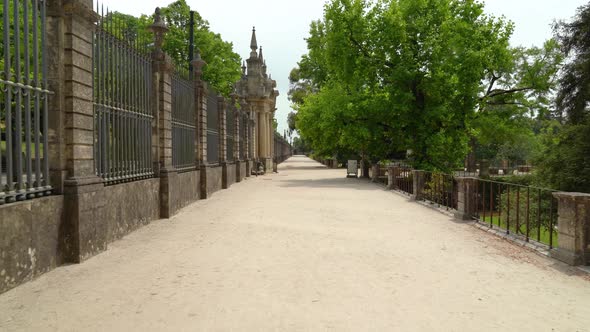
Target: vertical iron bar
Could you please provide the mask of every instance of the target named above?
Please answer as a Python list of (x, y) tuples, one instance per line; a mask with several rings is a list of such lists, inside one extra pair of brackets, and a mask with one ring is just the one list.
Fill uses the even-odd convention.
[[(48, 102), (48, 97), (47, 93), (44, 93), (43, 127), (43, 144), (44, 174), (43, 173), (44, 180), (44, 184), (47, 190), (51, 189), (50, 188), (48, 150), (48, 111), (49, 107)], [(41, 12), (41, 20), (42, 32), (41, 34), (42, 64), (43, 88), (46, 89), (48, 88), (47, 62), (46, 53), (44, 50), (46, 50), (46, 1), (42, 1)]]
[(516, 189), (516, 234), (517, 236), (520, 232), (520, 186), (517, 186)]
[(498, 203), (498, 226), (501, 230), (501, 226), (502, 208), (502, 197), (501, 199), (502, 191), (502, 184), (500, 183), (498, 183), (498, 198), (499, 196)]
[(486, 193), (485, 186), (487, 181), (482, 181), (481, 201), (482, 205), (482, 210), (483, 214), (482, 221), (485, 222), (486, 222), (486, 215), (485, 196), (485, 191)]
[(529, 218), (530, 206), (530, 187), (527, 186), (527, 193), (526, 212), (526, 241), (529, 242), (530, 228)]
[(508, 235), (510, 232), (509, 227), (510, 229), (510, 186), (511, 185), (507, 184), (507, 218), (506, 231)]
[(541, 193), (542, 195), (541, 189), (538, 189), (538, 195), (537, 218), (537, 241), (540, 242), (541, 242)]
[(26, 88), (23, 89), (25, 96), (24, 106), (25, 110), (25, 153), (26, 157), (25, 161), (26, 177), (26, 189), (27, 195), (31, 192), (32, 186), (32, 167), (31, 144), (31, 93), (34, 91), (31, 89), (30, 70), (30, 57), (29, 50), (30, 52), (29, 38), (30, 40), (29, 31), (29, 15), (28, 0), (23, 1), (23, 10), (24, 38), (24, 70), (25, 74), (24, 81)]
[[(34, 107), (34, 137), (35, 159), (35, 188), (37, 189), (41, 187), (41, 171), (40, 140), (39, 136), (40, 132), (40, 93), (37, 89), (35, 92)], [(33, 53), (33, 76), (34, 85), (36, 88), (40, 88), (39, 79), (39, 50), (38, 31), (39, 27), (38, 16), (38, 0), (33, 0)], [(44, 29), (44, 26), (39, 28)], [(1, 165), (0, 167), (0, 174), (1, 172)]]
[[(6, 145), (6, 162), (7, 174), (6, 179), (7, 191), (10, 192), (12, 187), (11, 182), (12, 175), (11, 172), (11, 153), (9, 141), (11, 124), (9, 121), (11, 116), (12, 92), (11, 86), (6, 84), (4, 88), (6, 89), (5, 98), (5, 113), (6, 125), (5, 129)], [(3, 5), (3, 11), (5, 14), (3, 18), (4, 56), (4, 78), (7, 82), (11, 80), (11, 75), (10, 70), (11, 66), (10, 57), (10, 26), (9, 22), (10, 14), (8, 1), (4, 0)], [(2, 157), (2, 151), (0, 148), (0, 188), (4, 188), (2, 173), (2, 165), (1, 161)], [(0, 189), (0, 193), (3, 193), (4, 189)], [(0, 136), (0, 143), (2, 142), (1, 135)], [(1, 127), (0, 129), (0, 135), (1, 133)]]
[[(21, 194), (23, 189), (22, 158), (22, 119), (21, 108), (23, 88), (18, 86), (16, 90), (15, 126), (13, 134), (15, 135), (16, 142), (13, 142), (15, 146), (16, 150), (14, 157), (15, 157), (16, 185), (17, 200), (22, 200), (23, 198)], [(20, 40), (20, 35), (19, 0), (14, 0), (14, 33), (15, 49), (14, 47), (15, 55), (15, 81), (20, 84), (22, 79), (21, 74), (22, 69), (20, 62), (21, 55)]]
[(490, 213), (490, 228), (493, 228), (493, 220), (494, 212), (493, 195), (493, 191), (494, 183), (492, 182), (490, 182), (490, 199), (489, 203)]
[(553, 213), (553, 209), (554, 199), (552, 195), (550, 197), (550, 207), (549, 226), (549, 245), (550, 249), (553, 249), (553, 226), (554, 222), (553, 217), (554, 219)]

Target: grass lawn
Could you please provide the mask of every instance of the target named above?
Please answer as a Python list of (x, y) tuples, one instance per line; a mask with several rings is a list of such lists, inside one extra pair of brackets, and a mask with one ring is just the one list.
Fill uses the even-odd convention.
[[(544, 244), (549, 245), (550, 241), (550, 234), (549, 230), (545, 227), (541, 226), (540, 239), (541, 240), (537, 240), (537, 231), (536, 224), (531, 220), (530, 226), (530, 230), (529, 239), (540, 242)], [(492, 216), (486, 215), (485, 218), (480, 218), (481, 221), (486, 223), (489, 225), (491, 220), (495, 228), (500, 228), (506, 231), (507, 227), (504, 218), (500, 219), (497, 215)], [(526, 236), (526, 226), (524, 221), (520, 221), (523, 223), (520, 226), (521, 231), (518, 232), (519, 235)], [(557, 247), (558, 241), (558, 235), (555, 231), (552, 236), (553, 247)], [(511, 220), (510, 229), (510, 233), (516, 234), (516, 226), (515, 221)]]
[[(0, 141), (0, 152), (3, 157), (6, 156), (6, 142), (4, 141)], [(34, 160), (35, 154), (35, 149), (34, 142), (31, 142), (31, 155)], [(44, 144), (40, 143), (39, 148), (40, 157), (42, 158), (43, 156), (43, 145)], [(24, 153), (26, 150), (26, 143), (22, 142), (24, 143), (21, 143), (22, 152)]]

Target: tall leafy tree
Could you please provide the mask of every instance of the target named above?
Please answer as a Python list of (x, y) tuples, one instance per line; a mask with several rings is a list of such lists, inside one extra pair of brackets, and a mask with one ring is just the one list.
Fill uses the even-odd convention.
[[(203, 70), (203, 78), (217, 91), (227, 96), (232, 92), (234, 83), (240, 79), (241, 75), (240, 63), (242, 58), (234, 52), (232, 43), (223, 40), (220, 34), (215, 33), (210, 30), (209, 24), (199, 13), (195, 11), (195, 47), (199, 49), (202, 57), (207, 63)], [(189, 56), (188, 52), (189, 36), (190, 8), (185, 0), (177, 0), (160, 10), (169, 29), (165, 37), (163, 49), (172, 59), (178, 68), (188, 68), (189, 62)], [(129, 29), (137, 29), (140, 38), (149, 39), (149, 27), (153, 22), (153, 15), (143, 15), (138, 18), (120, 13), (114, 13), (124, 22), (120, 23)]]
[(297, 126), (301, 133), (316, 149), (331, 151), (341, 148), (357, 150), (375, 161), (409, 149), (416, 166), (425, 168), (452, 169), (461, 163), (468, 149), (468, 142), (474, 113), (480, 101), (480, 86), (490, 68), (505, 67), (510, 60), (508, 40), (513, 28), (509, 22), (483, 14), (483, 5), (472, 1), (432, 0), (392, 0), (384, 1), (348, 0), (332, 0), (326, 5), (323, 19), (312, 24), (308, 41), (309, 52), (299, 63), (301, 77), (312, 80), (319, 91), (304, 98), (297, 117)]
[(568, 59), (560, 79), (560, 88), (556, 99), (557, 107), (556, 117), (563, 125), (560, 131), (554, 130), (550, 131), (545, 139), (546, 146), (543, 157), (540, 161), (540, 177), (547, 185), (561, 190), (590, 192), (590, 111), (588, 107), (590, 100), (590, 3), (579, 8), (575, 17), (571, 22), (560, 22), (555, 25), (555, 34), (557, 39), (561, 44)]

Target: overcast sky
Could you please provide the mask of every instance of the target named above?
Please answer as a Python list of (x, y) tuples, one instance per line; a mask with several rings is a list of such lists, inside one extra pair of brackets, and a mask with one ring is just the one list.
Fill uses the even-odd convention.
[[(276, 81), (280, 94), (277, 104), (277, 117), (280, 132), (286, 128), (287, 114), (291, 111), (287, 97), (288, 85), (288, 74), (306, 50), (305, 38), (311, 21), (322, 17), (324, 0), (205, 0), (187, 0), (191, 8), (199, 12), (210, 24), (212, 31), (220, 33), (223, 39), (233, 42), (235, 51), (245, 58), (249, 56), (249, 45), (252, 26), (256, 26), (258, 43), (262, 46), (269, 72)], [(554, 20), (569, 19), (574, 15), (578, 7), (584, 4), (589, 0), (486, 0), (486, 12), (498, 16), (504, 16), (515, 23), (515, 32), (512, 39), (512, 45), (541, 46), (545, 40), (551, 37), (551, 25)], [(165, 6), (174, 1), (168, 0), (103, 0), (104, 5), (113, 10), (134, 15), (152, 13), (156, 6)]]

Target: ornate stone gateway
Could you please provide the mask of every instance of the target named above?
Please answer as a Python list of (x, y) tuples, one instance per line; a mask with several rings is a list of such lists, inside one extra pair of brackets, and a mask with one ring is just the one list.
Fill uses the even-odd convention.
[(262, 47), (258, 48), (255, 29), (253, 28), (250, 48), (251, 48), (250, 56), (246, 61), (247, 65), (243, 63), (242, 72), (242, 77), (240, 81), (236, 83), (236, 91), (240, 98), (245, 99), (249, 108), (250, 118), (254, 120), (256, 124), (253, 130), (253, 158), (262, 162), (266, 170), (271, 170), (273, 165), (274, 137), (273, 119), (276, 108), (276, 99), (279, 93), (275, 88), (277, 83), (267, 73), (267, 67), (262, 52)]

